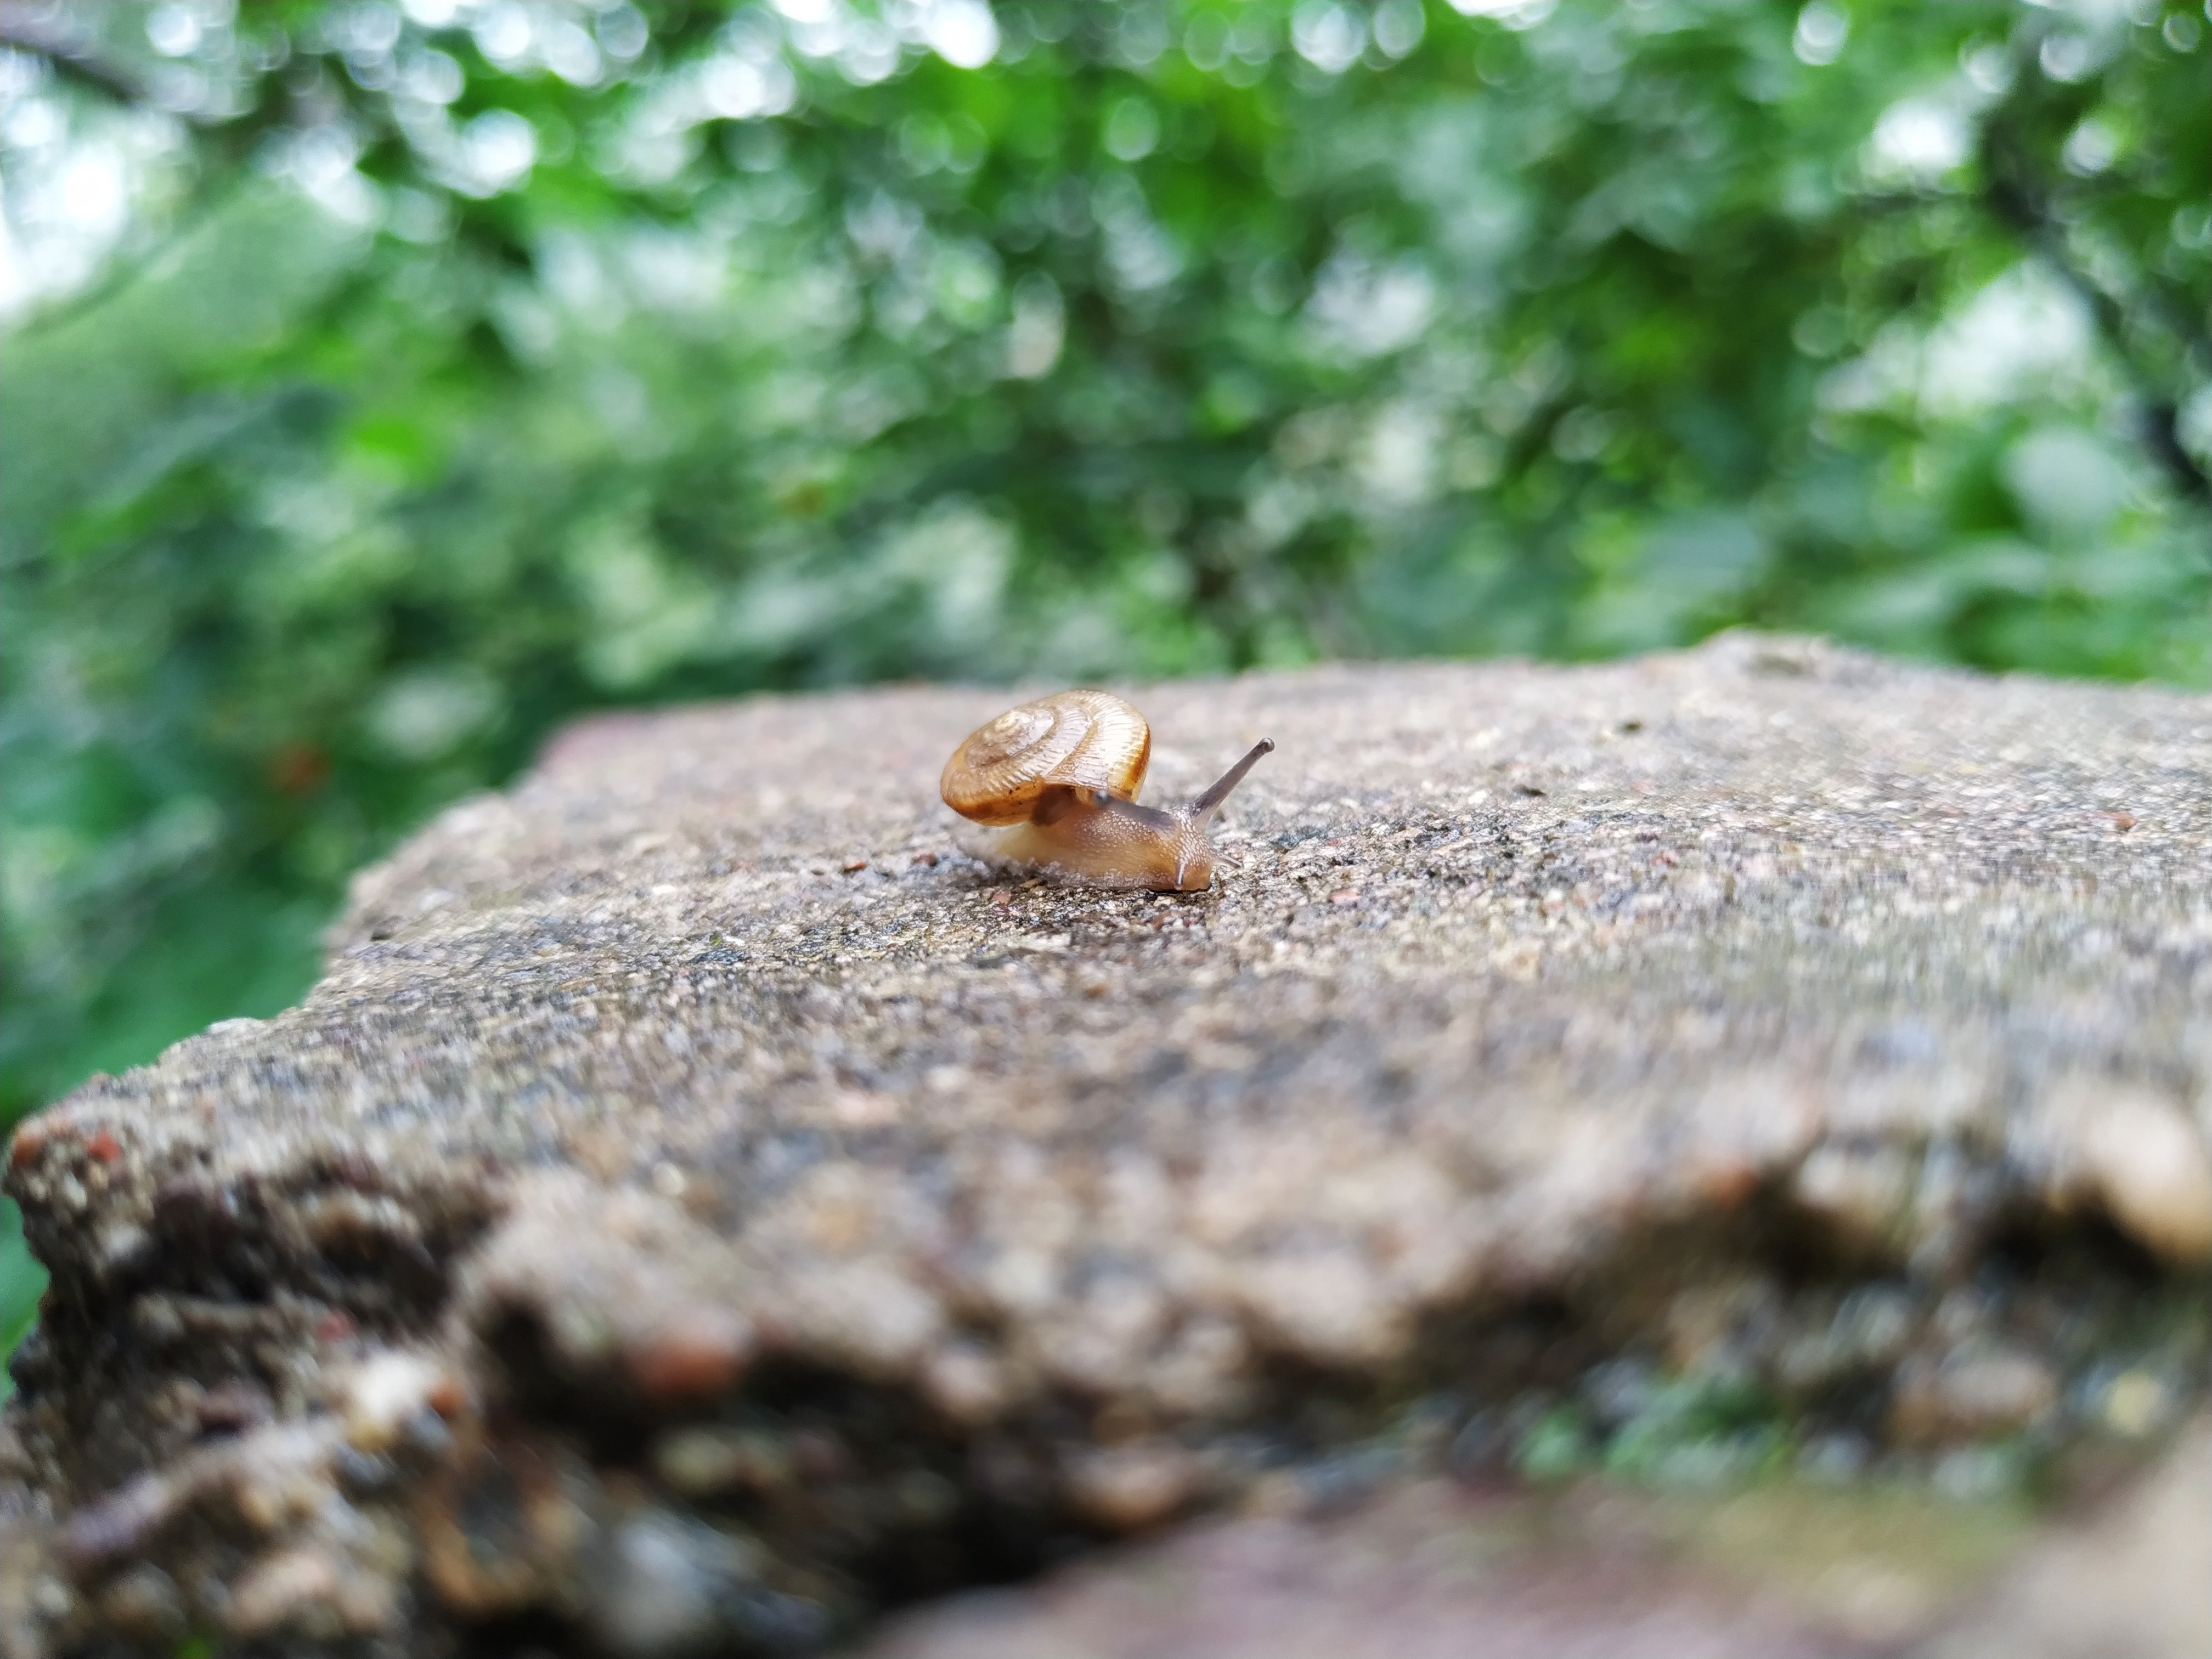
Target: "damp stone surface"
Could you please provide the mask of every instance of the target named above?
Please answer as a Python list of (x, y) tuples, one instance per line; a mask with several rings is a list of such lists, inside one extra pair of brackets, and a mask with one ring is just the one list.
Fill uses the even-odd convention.
[[(1510, 664), (1352, 666), (1127, 688), (1155, 734), (1149, 800), (1185, 798), (1262, 737), (1276, 743), (1222, 817), (1216, 884), (1198, 896), (1082, 890), (969, 858), (934, 785), (954, 744), (1026, 690), (898, 688), (598, 718), (566, 731), (513, 790), (460, 803), (356, 881), (315, 990), (274, 1020), (225, 1022), (123, 1078), (99, 1078), (17, 1129), (4, 1182), (53, 1280), (0, 1433), (0, 1652), (401, 1655), (1125, 1652), (1114, 1632), (1151, 1628), (1227, 1653), (1298, 1650), (1253, 1583), (1300, 1577), (1319, 1632), (1366, 1621), (1409, 1654), (1484, 1607), (1545, 1639), (1562, 1607), (1595, 1620), (1593, 1652), (2014, 1652), (1978, 1597), (2048, 1558), (2112, 1606), (2080, 1650), (2159, 1656), (2169, 1635), (2111, 1638), (2142, 1601), (2096, 1563), (2139, 1536), (2201, 1559), (2212, 1518), (2170, 1495), (2203, 1394), (2212, 1196), (2212, 698), (1893, 665), (1815, 642), (1731, 634), (1692, 652), (1583, 669)], [(1850, 1605), (1744, 1589), (1729, 1566), (1784, 1528), (1728, 1521), (1729, 1494), (1806, 1511), (1807, 1552), (1895, 1492), (1935, 1540)], [(1150, 1626), (1112, 1612), (1148, 1571), (1182, 1587)], [(1409, 1541), (1469, 1539), (1463, 1574)], [(1480, 1567), (1536, 1548), (1540, 1571)]]

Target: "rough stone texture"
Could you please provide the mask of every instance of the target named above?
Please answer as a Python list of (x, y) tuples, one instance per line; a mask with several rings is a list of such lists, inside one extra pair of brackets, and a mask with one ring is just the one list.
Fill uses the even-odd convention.
[(912, 688), (599, 720), (571, 730), (513, 793), (459, 805), (359, 881), (322, 984), (274, 1022), (228, 1022), (121, 1079), (98, 1079), (19, 1131), (7, 1180), (55, 1282), (9, 1417), (0, 1634), (24, 1653), (217, 1635), (242, 1650), (676, 1652), (808, 1646), (888, 1601), (1033, 1571), (1094, 1540), (1221, 1504), (1288, 1504), (1526, 1457), (1560, 1408), (1596, 1437), (1650, 1428), (1666, 1376), (1711, 1379), (1780, 1401), (1814, 1460), (1967, 1480), (1997, 1452), (2160, 1437), (2200, 1389), (2212, 1181), (2212, 703), (2201, 697), (1902, 669), (1804, 642), (1730, 636), (1692, 653), (1572, 672), (1511, 665), (1331, 670), (1149, 688), (1155, 799), (1194, 789), (1261, 735), (1279, 744), (1232, 804), (1216, 890), (1188, 897), (1073, 890), (962, 858), (933, 783), (944, 755), (1007, 695)]

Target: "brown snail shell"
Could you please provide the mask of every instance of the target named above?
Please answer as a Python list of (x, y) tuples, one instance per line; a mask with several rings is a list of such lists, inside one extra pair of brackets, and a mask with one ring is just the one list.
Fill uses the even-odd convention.
[(1144, 781), (1152, 748), (1149, 726), (1136, 708), (1107, 692), (1079, 690), (1059, 692), (1008, 710), (970, 734), (947, 762), (940, 778), (940, 795), (955, 811), (978, 823), (1003, 826), (1028, 820), (1048, 790), (1055, 787), (1097, 790), (1133, 801)]

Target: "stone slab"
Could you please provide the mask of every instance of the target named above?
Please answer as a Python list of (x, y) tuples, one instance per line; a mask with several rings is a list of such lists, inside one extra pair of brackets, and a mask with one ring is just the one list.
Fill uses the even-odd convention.
[(963, 858), (933, 785), (942, 758), (1006, 693), (908, 687), (598, 719), (570, 730), (513, 791), (457, 805), (357, 882), (322, 981), (298, 1010), (217, 1027), (122, 1079), (97, 1079), (18, 1131), (6, 1182), (55, 1281), (7, 1420), (15, 1524), (0, 1560), (0, 1607), (27, 1651), (210, 1629), (238, 1640), (457, 1652), (502, 1629), (563, 1632), (621, 1654), (809, 1644), (897, 1600), (1032, 1571), (1103, 1540), (1367, 1467), (1383, 1485), (1513, 1463), (1558, 1415), (1601, 1449), (1686, 1377), (1757, 1394), (1809, 1457), (1936, 1479), (1946, 1460), (2162, 1433), (2201, 1387), (2201, 1265), (2212, 1249), (2212, 702), (2199, 696), (1905, 668), (1805, 641), (1729, 635), (1695, 652), (1589, 669), (1507, 664), (1340, 667), (1137, 690), (1156, 737), (1152, 799), (1191, 793), (1260, 736), (1279, 745), (1231, 804), (1216, 888), (1196, 896), (1075, 890)]

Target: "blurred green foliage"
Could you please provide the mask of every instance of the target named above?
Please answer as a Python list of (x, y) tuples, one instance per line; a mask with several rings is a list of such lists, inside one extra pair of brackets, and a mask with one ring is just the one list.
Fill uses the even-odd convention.
[(1593, 656), (1674, 644), (1747, 620), (1984, 666), (2203, 682), (2212, 142), (2200, 5), (1411, 0), (1270, 5), (782, 0), (779, 6), (359, 0), (343, 4), (12, 5), (0, 20), (10, 315), (0, 392), (5, 1029), (0, 1109), (11, 1115), (226, 1015), (269, 1013), (299, 994), (346, 875), (443, 802), (509, 776), (555, 723), (595, 707), (910, 675), (1086, 680), (1413, 652)]

